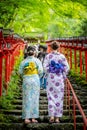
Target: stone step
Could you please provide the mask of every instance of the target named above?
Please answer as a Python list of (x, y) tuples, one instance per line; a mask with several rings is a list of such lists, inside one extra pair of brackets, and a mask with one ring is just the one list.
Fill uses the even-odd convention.
[[(42, 104), (46, 103), (47, 105), (48, 99), (47, 101), (47, 97), (44, 97), (40, 96), (40, 99), (39, 101), (41, 104), (44, 103)], [(15, 99), (13, 102), (13, 104), (22, 104), (22, 99)], [(66, 99), (64, 97), (64, 102), (66, 102)], [(72, 100), (72, 97), (70, 97), (70, 100)]]
[[(87, 108), (87, 104), (83, 104), (81, 105), (84, 111), (85, 108), (86, 110)], [(73, 104), (70, 105), (70, 109), (73, 109)], [(68, 105), (64, 107), (66, 108), (67, 110), (69, 108)], [(76, 109), (78, 109), (78, 107), (79, 106), (75, 105)]]
[[(79, 93), (80, 96), (84, 96), (84, 94), (87, 98), (87, 93), (86, 95), (87, 91), (84, 90), (84, 92), (80, 92), (80, 93), (78, 92), (82, 90), (81, 89), (79, 90), (75, 90), (74, 88), (74, 90), (77, 96)], [(40, 91), (40, 96), (47, 96), (47, 93), (42, 91), (41, 93)], [(15, 96), (20, 97), (22, 98), (22, 94), (20, 94)], [(64, 91), (64, 94), (66, 94), (66, 91)], [(69, 94), (72, 95), (72, 93)]]
[(87, 96), (84, 95), (84, 97), (82, 96), (77, 96), (78, 100), (81, 101), (85, 101), (86, 103), (87, 99)]
[[(40, 96), (40, 98), (38, 99), (43, 100), (47, 100), (47, 96)], [(22, 95), (20, 96), (16, 96), (15, 99), (16, 99), (22, 100)]]
[[(43, 110), (41, 109), (47, 110), (48, 109), (48, 105), (46, 104), (40, 104), (39, 107), (39, 109)], [(20, 109), (22, 109), (22, 105), (16, 105), (12, 106), (16, 109), (22, 110)]]
[[(17, 104), (20, 108), (19, 104), (20, 105), (22, 106), (22, 100), (18, 99), (14, 101), (13, 104), (14, 107), (17, 107)], [(41, 100), (39, 101), (40, 105), (39, 104), (40, 108), (43, 104), (43, 108), (45, 104), (47, 106), (48, 105), (48, 101), (46, 100)], [(86, 105), (87, 107), (87, 105), (86, 101), (81, 101), (81, 106), (84, 108), (87, 108)], [(66, 104), (66, 100), (64, 100), (64, 110), (67, 106), (68, 109), (68, 104)], [(70, 102), (70, 108), (72, 108), (72, 99)], [(82, 104), (83, 104), (83, 105), (82, 106)], [(77, 107), (76, 106), (76, 108), (77, 108)]]
[[(1, 112), (5, 114), (19, 115), (21, 115), (22, 114), (22, 110), (16, 110), (18, 109), (10, 110), (3, 110), (2, 108)], [(63, 113), (65, 115), (72, 115), (73, 114), (72, 110), (68, 111), (69, 110), (64, 110)], [(41, 110), (39, 111), (40, 115), (48, 115), (48, 110)], [(79, 115), (80, 115), (80, 111), (78, 110), (76, 110), (76, 114)], [(87, 115), (87, 109), (83, 111), (86, 113)]]
[[(11, 122), (17, 123), (21, 122), (19, 123), (23, 122), (22, 116), (21, 115), (17, 115), (13, 114), (15, 115), (9, 114), (5, 115), (7, 114), (4, 115), (4, 120), (2, 119), (0, 119), (0, 123), (1, 122), (5, 123), (3, 122), (9, 123), (13, 123)], [(70, 115), (62, 115), (64, 116), (60, 117), (60, 122), (63, 123), (67, 123), (65, 122), (72, 123), (73, 123), (74, 119), (73, 121), (73, 114), (72, 116)], [(49, 122), (49, 116), (47, 115), (40, 115), (38, 119), (36, 119), (40, 122), (38, 123), (43, 123), (41, 122), (45, 123)], [(81, 115), (77, 115), (76, 117), (76, 121), (80, 123), (83, 121), (82, 116)]]
[[(0, 123), (0, 130), (74, 130), (74, 124), (72, 123), (58, 123), (60, 124), (55, 123), (51, 124), (47, 123), (36, 123), (38, 124), (34, 123), (31, 123), (27, 125), (25, 125), (22, 123)], [(82, 130), (83, 128), (83, 124), (81, 123), (77, 123), (77, 129), (75, 130)]]
[[(20, 104), (21, 105), (22, 104), (22, 100), (21, 99), (18, 99), (14, 100), (13, 104)], [(39, 100), (40, 104), (48, 104), (48, 101), (43, 99), (44, 100)]]
[(82, 97), (87, 98), (87, 92), (83, 92), (85, 93), (81, 92), (81, 93), (78, 91), (79, 92), (75, 92), (77, 96), (81, 96)]
[[(65, 122), (71, 123), (72, 122), (73, 124), (73, 116), (66, 115), (62, 115), (64, 116), (60, 117), (60, 122), (63, 123), (67, 123)], [(38, 120), (40, 121), (38, 122), (46, 122), (44, 123), (49, 122), (49, 116), (47, 115), (41, 115)], [(77, 115), (76, 117), (76, 121), (80, 123), (83, 121), (82, 118), (82, 116), (81, 115)]]
[[(73, 117), (74, 119), (72, 110), (68, 111), (68, 109), (65, 109), (66, 107), (65, 105), (66, 101), (64, 97), (64, 109), (63, 117), (60, 118), (60, 123), (58, 124), (49, 124), (48, 121), (49, 123), (48, 110), (48, 106), (46, 90), (40, 90), (40, 117), (38, 119), (39, 123), (37, 124), (33, 124), (33, 123), (29, 125), (26, 126), (22, 123), (23, 121), (21, 116), (22, 112), (22, 91), (21, 89), (21, 93), (20, 95), (15, 97), (16, 98), (17, 98), (14, 102), (15, 109), (11, 110), (1, 110), (1, 112), (5, 114), (6, 117), (7, 115), (7, 123), (6, 123), (1, 124), (0, 122), (0, 130), (51, 130), (49, 129), (54, 130), (74, 130)], [(79, 89), (75, 84), (75, 87), (77, 87), (77, 91), (76, 89), (75, 91), (78, 97), (81, 101), (85, 109), (84, 110), (84, 111), (87, 115), (87, 96), (85, 96), (85, 94), (87, 95), (85, 91), (81, 91), (81, 95), (80, 92), (78, 92), (82, 89), (81, 88)], [(82, 125), (84, 125), (80, 122), (83, 122), (82, 117), (76, 105), (76, 111), (77, 115), (76, 116), (77, 126), (77, 130), (81, 130), (83, 129)], [(70, 102), (72, 98), (72, 94), (69, 95), (71, 95), (70, 100)], [(70, 109), (72, 108), (72, 104), (71, 103)], [(65, 92), (66, 94), (66, 89)], [(67, 107), (68, 108), (68, 104)]]
[[(87, 100), (87, 92), (84, 96), (84, 94), (82, 95), (81, 93), (81, 95), (78, 93), (75, 95), (79, 98), (77, 99), (82, 99)], [(46, 99), (47, 101), (47, 95), (43, 96), (44, 95), (40, 95), (40, 100)], [(16, 96), (15, 99), (19, 99), (22, 100), (22, 96)], [(72, 98), (72, 94), (70, 94), (71, 99)], [(64, 94), (64, 98), (66, 95), (67, 94)], [(68, 96), (67, 95), (67, 97), (68, 97)]]
[[(39, 107), (40, 110), (47, 110), (48, 108), (48, 104), (40, 104)], [(13, 107), (14, 109), (18, 110), (22, 110), (22, 104), (14, 104)], [(66, 109), (64, 110), (73, 109), (73, 106), (72, 103), (69, 109), (69, 106), (64, 104), (64, 109)], [(83, 105), (82, 106), (82, 107), (84, 110), (87, 109), (87, 104)], [(78, 110), (77, 104), (76, 106), (76, 110)]]

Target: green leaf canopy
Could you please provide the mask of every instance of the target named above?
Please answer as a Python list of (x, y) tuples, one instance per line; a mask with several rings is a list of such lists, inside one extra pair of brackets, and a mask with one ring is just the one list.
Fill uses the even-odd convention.
[(86, 8), (87, 4), (86, 0), (45, 0), (1, 0), (0, 5), (0, 26), (2, 26), (5, 28), (10, 28), (14, 30), (17, 33), (23, 36), (30, 35), (36, 36), (34, 35), (41, 35), (39, 34), (46, 36), (47, 38), (66, 37), (73, 36), (77, 36), (82, 35), (87, 36), (87, 29), (85, 29), (84, 31), (85, 26), (87, 28), (87, 10)]

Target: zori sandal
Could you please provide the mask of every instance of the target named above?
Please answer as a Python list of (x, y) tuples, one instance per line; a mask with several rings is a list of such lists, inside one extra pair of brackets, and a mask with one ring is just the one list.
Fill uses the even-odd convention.
[(32, 119), (32, 123), (37, 123), (39, 122), (35, 119)]
[(54, 117), (51, 117), (49, 121), (49, 123), (54, 123)]
[(32, 122), (28, 119), (25, 119), (24, 123), (27, 124), (31, 123)]

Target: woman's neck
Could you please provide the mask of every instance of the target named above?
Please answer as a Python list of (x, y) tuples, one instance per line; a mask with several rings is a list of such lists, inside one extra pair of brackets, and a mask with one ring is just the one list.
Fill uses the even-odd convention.
[(34, 57), (34, 55), (30, 55), (32, 56), (27, 56), (30, 58)]
[(52, 50), (52, 52), (57, 53), (59, 51), (56, 50)]

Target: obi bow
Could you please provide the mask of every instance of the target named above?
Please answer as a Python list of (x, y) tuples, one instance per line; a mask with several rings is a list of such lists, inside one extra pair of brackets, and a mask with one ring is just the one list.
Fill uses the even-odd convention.
[(49, 65), (49, 72), (52, 73), (62, 73), (64, 70), (64, 64), (60, 63), (56, 63), (56, 62), (52, 60), (50, 64)]
[(26, 63), (24, 67), (24, 74), (26, 75), (30, 75), (37, 74), (38, 73), (37, 68), (34, 62), (29, 62), (31, 63)]

